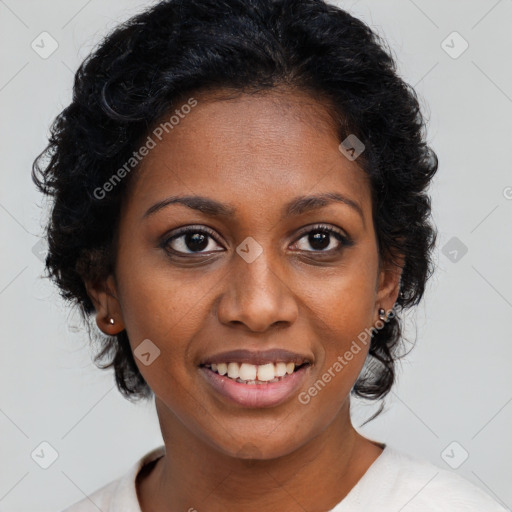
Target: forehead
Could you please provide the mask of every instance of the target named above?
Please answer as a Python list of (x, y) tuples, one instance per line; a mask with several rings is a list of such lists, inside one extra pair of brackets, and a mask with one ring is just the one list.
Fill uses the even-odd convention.
[[(132, 199), (143, 201), (163, 199), (166, 194), (215, 196), (218, 200), (231, 203), (246, 204), (252, 200), (270, 206), (269, 202), (286, 202), (287, 198), (317, 192), (340, 192), (361, 203), (368, 202), (370, 195), (368, 176), (355, 162), (348, 160), (338, 149), (340, 141), (332, 110), (326, 102), (319, 101), (304, 92), (271, 91), (263, 93), (234, 95), (226, 91), (194, 96), (197, 103), (187, 114), (181, 113), (179, 120), (161, 134), (159, 139), (153, 136), (156, 143), (137, 169), (131, 192)], [(163, 118), (168, 121), (173, 112)]]

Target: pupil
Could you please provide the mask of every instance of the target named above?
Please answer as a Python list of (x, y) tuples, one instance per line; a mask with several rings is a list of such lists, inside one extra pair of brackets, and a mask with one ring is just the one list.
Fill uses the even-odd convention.
[(192, 251), (196, 250), (198, 251), (202, 250), (207, 247), (208, 243), (208, 237), (203, 234), (199, 233), (194, 233), (192, 234), (186, 234), (185, 239), (186, 246)]
[(329, 233), (318, 231), (316, 231), (314, 235), (313, 233), (309, 235), (309, 241), (312, 247), (316, 249), (323, 249), (329, 245)]

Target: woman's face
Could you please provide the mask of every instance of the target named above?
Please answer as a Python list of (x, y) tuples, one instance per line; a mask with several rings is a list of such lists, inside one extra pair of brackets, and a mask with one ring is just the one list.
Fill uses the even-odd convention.
[[(121, 214), (115, 278), (108, 278), (117, 301), (108, 302), (109, 314), (117, 320), (115, 326), (100, 325), (109, 334), (126, 328), (139, 370), (153, 391), (163, 428), (187, 431), (222, 453), (243, 456), (248, 445), (258, 446), (258, 457), (270, 458), (289, 453), (315, 437), (337, 418), (348, 422), (348, 397), (362, 367), (370, 345), (358, 342), (359, 351), (354, 350), (354, 339), (378, 322), (378, 308), (392, 309), (398, 290), (398, 273), (380, 270), (372, 214), (370, 183), (361, 168), (339, 151), (337, 134), (324, 106), (302, 92), (280, 94), (243, 95), (236, 99), (217, 101), (212, 97), (196, 96), (197, 104), (159, 139), (141, 163), (136, 180), (131, 183)], [(280, 348), (307, 359), (312, 364), (268, 387), (267, 393), (213, 374), (200, 363), (211, 361), (220, 353), (241, 349), (253, 352)], [(209, 200), (210, 206), (195, 199), (189, 206), (176, 202), (154, 207), (165, 200), (184, 196)], [(323, 195), (336, 196), (344, 200), (304, 199)], [(192, 228), (189, 234), (172, 237), (186, 227)], [(318, 380), (317, 393), (308, 393)], [(334, 362), (344, 360), (341, 371)], [(287, 360), (273, 355), (274, 362)], [(229, 356), (236, 363), (243, 357)]]

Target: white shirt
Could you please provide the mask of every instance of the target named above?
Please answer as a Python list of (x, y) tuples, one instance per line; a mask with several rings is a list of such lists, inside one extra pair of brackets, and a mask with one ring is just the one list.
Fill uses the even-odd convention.
[[(344, 499), (328, 512), (509, 512), (478, 487), (451, 470), (440, 468), (425, 460), (419, 459), (384, 443), (384, 449)], [(151, 451), (144, 456), (122, 477), (109, 483), (86, 498), (66, 509), (62, 512), (141, 512), (136, 492), (135, 479), (141, 468), (146, 464), (164, 455), (166, 447), (162, 446)]]

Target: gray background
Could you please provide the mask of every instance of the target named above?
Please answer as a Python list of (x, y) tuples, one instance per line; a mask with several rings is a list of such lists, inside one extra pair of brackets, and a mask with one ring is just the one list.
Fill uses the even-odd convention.
[[(512, 315), (512, 143), (512, 92), (511, 45), (512, 0), (365, 1), (338, 2), (343, 8), (366, 21), (389, 41), (399, 62), (400, 73), (418, 91), (428, 122), (428, 139), (440, 158), (440, 169), (431, 190), (435, 221), (439, 230), (436, 274), (429, 283), (424, 303), (407, 318), (407, 335), (416, 345), (401, 365), (398, 383), (386, 401), (386, 412), (359, 431), (371, 438), (382, 441), (462, 475), (485, 490), (508, 508), (512, 507), (512, 403), (512, 342), (510, 334)], [(93, 367), (86, 333), (81, 327), (78, 315), (68, 309), (47, 280), (40, 278), (44, 266), (36, 251), (44, 254), (44, 246), (37, 245), (46, 206), (30, 180), (31, 161), (45, 146), (50, 121), (70, 102), (74, 70), (102, 36), (117, 24), (150, 3), (138, 0), (74, 1), (0, 0), (0, 94), (2, 155), (0, 177), (0, 316), (1, 320), (0, 423), (0, 511), (57, 511), (124, 473), (142, 455), (162, 442), (152, 402), (134, 405), (124, 400), (114, 387), (112, 374)], [(59, 43), (56, 51), (44, 60), (30, 45), (45, 30)], [(49, 469), (42, 469), (30, 456), (46, 440), (59, 455)], [(377, 408), (357, 401), (353, 408), (354, 425), (358, 426)], [(460, 56), (463, 42), (454, 31), (470, 44)], [(51, 452), (46, 448), (40, 462)]]

